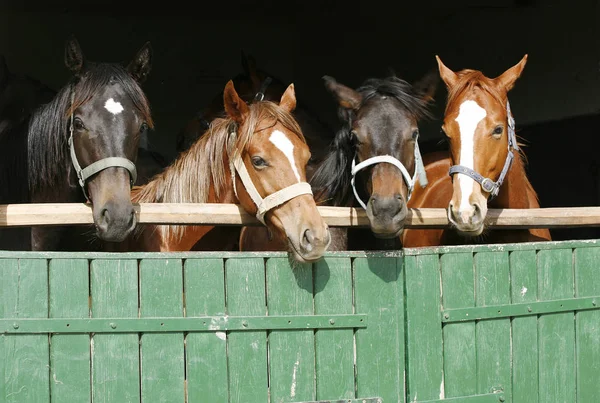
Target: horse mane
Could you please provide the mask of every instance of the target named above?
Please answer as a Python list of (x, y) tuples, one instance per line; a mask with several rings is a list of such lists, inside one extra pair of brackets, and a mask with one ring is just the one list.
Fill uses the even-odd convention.
[[(316, 200), (320, 202), (331, 202), (335, 205), (346, 205), (349, 201), (351, 177), (351, 164), (356, 151), (356, 146), (352, 141), (351, 129), (354, 112), (342, 107), (338, 107), (338, 114), (343, 123), (341, 128), (336, 134), (330, 148), (329, 152), (321, 164), (317, 168), (311, 180), (311, 184), (315, 192)], [(356, 90), (362, 97), (362, 104), (377, 96), (387, 96), (395, 99), (417, 120), (424, 118), (433, 118), (429, 108), (429, 99), (417, 92), (411, 84), (395, 76), (389, 76), (383, 79), (375, 78), (368, 79)]]
[[(228, 163), (230, 153), (234, 158), (241, 155), (248, 145), (254, 133), (274, 126), (278, 122), (297, 135), (306, 144), (305, 139), (298, 124), (292, 115), (271, 101), (262, 101), (249, 104), (249, 112), (242, 131), (237, 131), (237, 123), (230, 117), (215, 118), (206, 133), (202, 136), (187, 150), (181, 153), (174, 162), (145, 185), (134, 187), (132, 191), (132, 201), (138, 203), (207, 203), (212, 183), (214, 184), (214, 194), (219, 197), (233, 177)], [(180, 239), (184, 233), (185, 226), (177, 225), (159, 225), (159, 230), (164, 238)]]
[(43, 105), (34, 112), (29, 125), (28, 140), (29, 186), (31, 190), (53, 186), (68, 180), (71, 167), (68, 143), (69, 131), (69, 117), (73, 111), (90, 100), (96, 92), (103, 87), (113, 83), (119, 83), (124, 91), (131, 99), (135, 106), (143, 115), (150, 128), (154, 127), (148, 100), (138, 83), (121, 65), (109, 63), (97, 63), (92, 65), (80, 78), (74, 77), (66, 84), (48, 104)]

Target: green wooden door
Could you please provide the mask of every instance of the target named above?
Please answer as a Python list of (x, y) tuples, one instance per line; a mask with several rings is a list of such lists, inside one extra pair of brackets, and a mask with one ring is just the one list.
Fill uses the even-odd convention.
[(596, 402), (600, 393), (600, 384), (597, 379), (600, 368), (600, 313), (596, 308), (600, 301), (600, 245), (595, 241), (583, 242), (554, 242), (531, 244), (466, 247), (452, 247), (406, 250), (405, 260), (407, 296), (406, 300), (407, 346), (408, 355), (407, 400), (434, 402), (449, 401), (472, 402)]
[(291, 265), (286, 255), (280, 253), (254, 254), (248, 253), (126, 254), (28, 253), (1, 252), (0, 259), (0, 402), (236, 402), (242, 403), (334, 401), (375, 403), (404, 402), (404, 292), (401, 255), (334, 254), (313, 265)]

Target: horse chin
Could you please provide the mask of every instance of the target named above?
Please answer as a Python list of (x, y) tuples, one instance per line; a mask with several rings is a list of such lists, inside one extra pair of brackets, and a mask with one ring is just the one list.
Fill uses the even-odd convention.
[(288, 236), (288, 248), (294, 259), (298, 263), (313, 263), (321, 259), (326, 248), (325, 247), (322, 251), (321, 248), (314, 249), (308, 252), (301, 252), (300, 246), (295, 243)]
[(455, 228), (458, 234), (463, 237), (468, 238), (472, 238), (477, 237), (483, 233), (484, 229), (484, 225), (482, 225), (477, 228), (474, 229), (469, 227), (470, 228), (461, 228), (457, 226), (455, 226)]
[(376, 230), (372, 228), (372, 232), (375, 237), (379, 239), (391, 239), (400, 237), (403, 233), (404, 227), (402, 227), (395, 231), (394, 230), (382, 232), (376, 231)]

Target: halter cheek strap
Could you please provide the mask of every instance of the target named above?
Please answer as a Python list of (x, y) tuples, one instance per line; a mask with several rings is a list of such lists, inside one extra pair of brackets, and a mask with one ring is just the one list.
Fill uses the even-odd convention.
[(482, 189), (490, 194), (490, 198), (495, 198), (498, 194), (501, 186), (512, 164), (514, 157), (513, 150), (519, 150), (519, 148), (516, 140), (515, 127), (515, 123), (508, 100), (507, 102), (508, 135), (508, 153), (502, 170), (497, 181), (494, 182), (492, 179), (485, 177), (472, 169), (461, 165), (455, 165), (450, 168), (449, 173), (450, 176), (457, 174), (463, 174), (468, 176), (481, 185)]
[[(257, 208), (256, 218), (264, 225), (266, 225), (264, 218), (265, 214), (272, 209), (294, 198), (304, 194), (313, 194), (310, 184), (306, 182), (299, 182), (284, 188), (271, 194), (264, 198), (262, 198), (252, 181), (244, 163), (242, 159), (239, 155), (233, 156), (230, 155), (230, 167), (232, 178), (234, 192), (237, 198), (238, 196), (235, 184), (235, 172), (237, 172), (244, 186)], [(230, 141), (235, 140), (235, 133), (230, 133)]]
[[(70, 135), (68, 141), (72, 163), (77, 175), (79, 184), (84, 194), (85, 198), (89, 201), (89, 198), (86, 189), (86, 181), (92, 176), (109, 167), (121, 167), (127, 170), (130, 175), (130, 186), (133, 186), (137, 178), (137, 171), (134, 163), (128, 159), (121, 157), (109, 157), (101, 159), (93, 163), (82, 169), (78, 161), (75, 150), (73, 138), (74, 130), (74, 111), (72, 111), (70, 118)], [(72, 91), (71, 104), (73, 108), (74, 91)]]
[(418, 143), (415, 140), (415, 149), (414, 153), (415, 159), (415, 171), (412, 178), (405, 166), (396, 158), (390, 155), (375, 156), (367, 159), (357, 164), (354, 158), (352, 162), (351, 173), (352, 176), (351, 181), (352, 188), (356, 199), (366, 211), (367, 207), (358, 194), (355, 183), (356, 174), (361, 170), (369, 166), (381, 163), (388, 163), (393, 165), (400, 170), (408, 188), (408, 202), (412, 194), (417, 177), (422, 187), (427, 187), (428, 182)]

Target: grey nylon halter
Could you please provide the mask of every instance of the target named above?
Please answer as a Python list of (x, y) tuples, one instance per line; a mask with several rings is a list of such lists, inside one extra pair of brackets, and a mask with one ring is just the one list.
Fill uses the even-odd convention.
[(90, 201), (86, 189), (86, 183), (87, 179), (101, 171), (110, 167), (121, 167), (127, 170), (130, 175), (130, 186), (133, 186), (137, 178), (137, 171), (134, 163), (128, 159), (123, 157), (109, 157), (101, 159), (93, 163), (82, 169), (77, 159), (73, 141), (74, 125), (74, 112), (73, 108), (74, 102), (74, 89), (72, 89), (71, 96), (71, 109), (72, 109), (70, 117), (70, 135), (68, 141), (72, 163), (77, 175), (79, 184), (87, 201)]
[(508, 100), (507, 101), (506, 109), (507, 107), (508, 131), (508, 152), (504, 166), (496, 182), (489, 178), (485, 177), (477, 172), (467, 167), (460, 165), (454, 165), (449, 170), (449, 175), (451, 176), (455, 174), (463, 174), (468, 176), (480, 184), (484, 191), (490, 193), (490, 198), (493, 198), (497, 196), (500, 188), (511, 166), (514, 157), (513, 150), (519, 150), (516, 138), (515, 129), (515, 123)]

